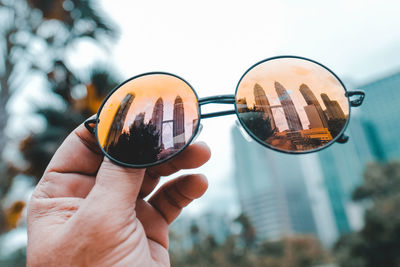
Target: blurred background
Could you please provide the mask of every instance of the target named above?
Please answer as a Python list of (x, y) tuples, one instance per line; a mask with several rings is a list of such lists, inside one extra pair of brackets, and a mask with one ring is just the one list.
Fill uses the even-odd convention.
[[(265, 58), (287, 54), (311, 58), (327, 66), (341, 78), (348, 90), (365, 90), (366, 98), (362, 107), (352, 109), (350, 123), (346, 132), (351, 138), (346, 144), (335, 144), (320, 152), (306, 155), (285, 155), (265, 148), (243, 137), (232, 116), (202, 120), (203, 130), (198, 139), (208, 143), (213, 154), (208, 164), (194, 171), (206, 174), (209, 180), (209, 189), (205, 196), (186, 208), (178, 220), (171, 225), (170, 248), (172, 266), (400, 266), (400, 92), (400, 2), (371, 0), (303, 1), (284, 0), (280, 1), (139, 1), (47, 0), (0, 0), (0, 266), (25, 266), (26, 228), (26, 202), (56, 149), (71, 131), (97, 110), (106, 94), (116, 85), (127, 78), (147, 71), (165, 71), (177, 74), (190, 82), (200, 97), (233, 93), (242, 74), (255, 63)], [(205, 111), (219, 110), (208, 106)]]

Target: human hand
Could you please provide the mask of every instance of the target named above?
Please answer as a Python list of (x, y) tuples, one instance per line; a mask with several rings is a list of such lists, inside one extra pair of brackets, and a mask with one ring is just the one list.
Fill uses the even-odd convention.
[(166, 183), (146, 202), (143, 198), (152, 192), (158, 183), (161, 176), (168, 176), (182, 169), (196, 168), (204, 164), (210, 158), (210, 151), (205, 144), (193, 144), (173, 159), (163, 164), (146, 169), (133, 169), (115, 165), (101, 153), (94, 136), (82, 125), (71, 133), (54, 155), (32, 196), (28, 206), (28, 233), (27, 266), (169, 266), (168, 245), (168, 225), (179, 215), (180, 211), (194, 199), (200, 197), (207, 189), (207, 179), (201, 174), (184, 175)]

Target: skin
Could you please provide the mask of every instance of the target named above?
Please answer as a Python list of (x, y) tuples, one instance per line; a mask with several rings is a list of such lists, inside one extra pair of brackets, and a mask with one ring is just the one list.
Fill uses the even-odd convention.
[(146, 201), (142, 199), (153, 191), (162, 176), (168, 176), (182, 169), (196, 168), (204, 164), (210, 157), (209, 148), (203, 143), (193, 144), (172, 160), (160, 165), (145, 169), (125, 168), (114, 164), (102, 154), (93, 135), (89, 133), (82, 124), (72, 133), (67, 138), (54, 155), (30, 200), (28, 207), (28, 233), (27, 266), (170, 266), (168, 251), (168, 226), (190, 202), (204, 194), (208, 185), (206, 178), (200, 174), (193, 174), (181, 176), (166, 183)]

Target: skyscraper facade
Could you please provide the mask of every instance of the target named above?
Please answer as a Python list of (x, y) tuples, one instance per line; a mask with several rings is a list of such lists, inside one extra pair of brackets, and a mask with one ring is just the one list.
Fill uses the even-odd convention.
[(288, 125), (289, 131), (298, 131), (303, 129), (300, 118), (291, 98), (289, 94), (285, 88), (279, 82), (275, 82), (275, 88), (277, 93), (285, 115), (286, 120)]
[(119, 137), (122, 133), (123, 128), (126, 118), (127, 114), (132, 103), (135, 97), (136, 96), (132, 93), (128, 93), (123, 99), (119, 107), (118, 108), (116, 113), (110, 126), (104, 146), (104, 150), (108, 151), (109, 147), (117, 143)]
[(162, 144), (162, 137), (163, 121), (164, 107), (163, 100), (160, 96), (160, 98), (158, 98), (154, 106), (151, 121), (150, 119), (150, 123), (154, 125), (156, 127), (156, 131), (158, 132), (160, 137), (159, 142), (159, 146), (163, 145)]
[(287, 155), (267, 149), (254, 142), (247, 142), (241, 135), (237, 128), (233, 128), (232, 131), (234, 152), (235, 180), (235, 184), (242, 212), (247, 215), (250, 221), (255, 228), (256, 232), (258, 238), (274, 240), (279, 239), (292, 234), (312, 234), (317, 235), (317, 231), (311, 207), (311, 202), (306, 187), (304, 174), (302, 176), (302, 167), (298, 157), (291, 155)]
[(135, 128), (136, 126), (136, 128), (140, 126), (142, 124), (144, 124), (145, 114), (145, 112), (140, 112), (142, 113), (137, 114), (135, 118), (133, 124)]
[[(265, 92), (261, 86), (257, 83), (254, 86), (254, 90), (255, 108), (261, 110), (264, 114), (264, 116), (269, 118), (271, 125), (271, 129), (276, 129), (276, 126), (271, 107), (268, 99)], [(247, 107), (247, 102), (246, 105)]]
[[(324, 179), (324, 184), (328, 192), (332, 209), (334, 214), (336, 229), (337, 227), (339, 233), (343, 233), (359, 229), (362, 225), (363, 209), (358, 203), (354, 203), (351, 197), (354, 189), (362, 183), (364, 170), (367, 163), (373, 161), (379, 161), (400, 160), (400, 140), (398, 137), (400, 130), (400, 123), (394, 123), (400, 121), (400, 72), (397, 73), (357, 87), (357, 88), (365, 91), (366, 95), (366, 99), (362, 106), (352, 110), (349, 126), (346, 132), (350, 137), (349, 141), (345, 144), (335, 144), (317, 154), (319, 158), (320, 164)], [(335, 113), (334, 103), (329, 111), (327, 110), (328, 116), (335, 117), (343, 117), (340, 111)], [(321, 95), (326, 103), (330, 106), (330, 99)]]
[(379, 148), (380, 146), (382, 155), (375, 153), (374, 157), (378, 160), (400, 160), (400, 138), (398, 138), (400, 131), (400, 70), (398, 72), (380, 79), (364, 84), (358, 87), (366, 92), (366, 99), (363, 104), (359, 109), (362, 116), (363, 124), (365, 130), (368, 134), (368, 139), (370, 144), (374, 151), (379, 152)]
[(323, 123), (321, 119), (320, 115), (315, 105), (314, 104), (310, 104), (306, 106), (304, 106), (304, 109), (305, 111), (310, 124), (309, 125), (309, 129), (318, 128), (326, 128)]
[(327, 117), (331, 120), (346, 119), (346, 116), (343, 111), (339, 104), (336, 100), (330, 100), (330, 99), (327, 94), (323, 93), (322, 92), (321, 97), (326, 107)]
[[(311, 106), (310, 105), (314, 106), (322, 123), (322, 127), (327, 128), (328, 126), (328, 124), (326, 116), (319, 102), (312, 91), (311, 90), (306, 84), (301, 84), (299, 90), (303, 96), (307, 104), (307, 105)], [(311, 108), (310, 108), (308, 109), (313, 109)]]
[(184, 108), (184, 104), (182, 98), (178, 95), (175, 99), (174, 103), (173, 114), (173, 131), (174, 149), (178, 149), (184, 146), (185, 144), (185, 129)]

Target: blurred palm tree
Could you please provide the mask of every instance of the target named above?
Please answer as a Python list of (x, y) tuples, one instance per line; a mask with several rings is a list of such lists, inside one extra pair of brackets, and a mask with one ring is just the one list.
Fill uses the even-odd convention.
[[(66, 51), (82, 40), (89, 40), (97, 46), (107, 49), (107, 41), (117, 37), (117, 30), (95, 5), (95, 1), (85, 0), (0, 0), (0, 205), (3, 206), (2, 200), (9, 190), (13, 177), (21, 171), (34, 177), (38, 180), (52, 155), (67, 134), (87, 117), (95, 112), (105, 94), (116, 85), (116, 78), (106, 69), (93, 71), (89, 78), (84, 78), (67, 64), (67, 55)], [(46, 125), (43, 131), (33, 133), (21, 142), (20, 148), (27, 163), (21, 169), (21, 164), (15, 164), (7, 163), (3, 153), (10, 139), (4, 131), (10, 118), (8, 104), (13, 96), (23, 89), (27, 90), (27, 86), (34, 77), (44, 81), (43, 86), (60, 100), (61, 104), (57, 106), (45, 104), (37, 108), (37, 113), (45, 119)], [(4, 228), (4, 219), (0, 224), (1, 232)], [(75, 95), (85, 95), (78, 99)], [(4, 218), (4, 214), (0, 218)]]
[(41, 115), (46, 120), (46, 127), (38, 133), (33, 133), (20, 142), (20, 150), (28, 164), (20, 171), (35, 178), (37, 182), (41, 177), (45, 169), (56, 150), (67, 136), (67, 135), (87, 118), (97, 112), (100, 105), (108, 92), (117, 85), (116, 78), (111, 74), (104, 70), (94, 70), (91, 76), (90, 82), (85, 87), (87, 92), (85, 97), (68, 101), (66, 106), (62, 108), (46, 107), (37, 108), (37, 113)]

